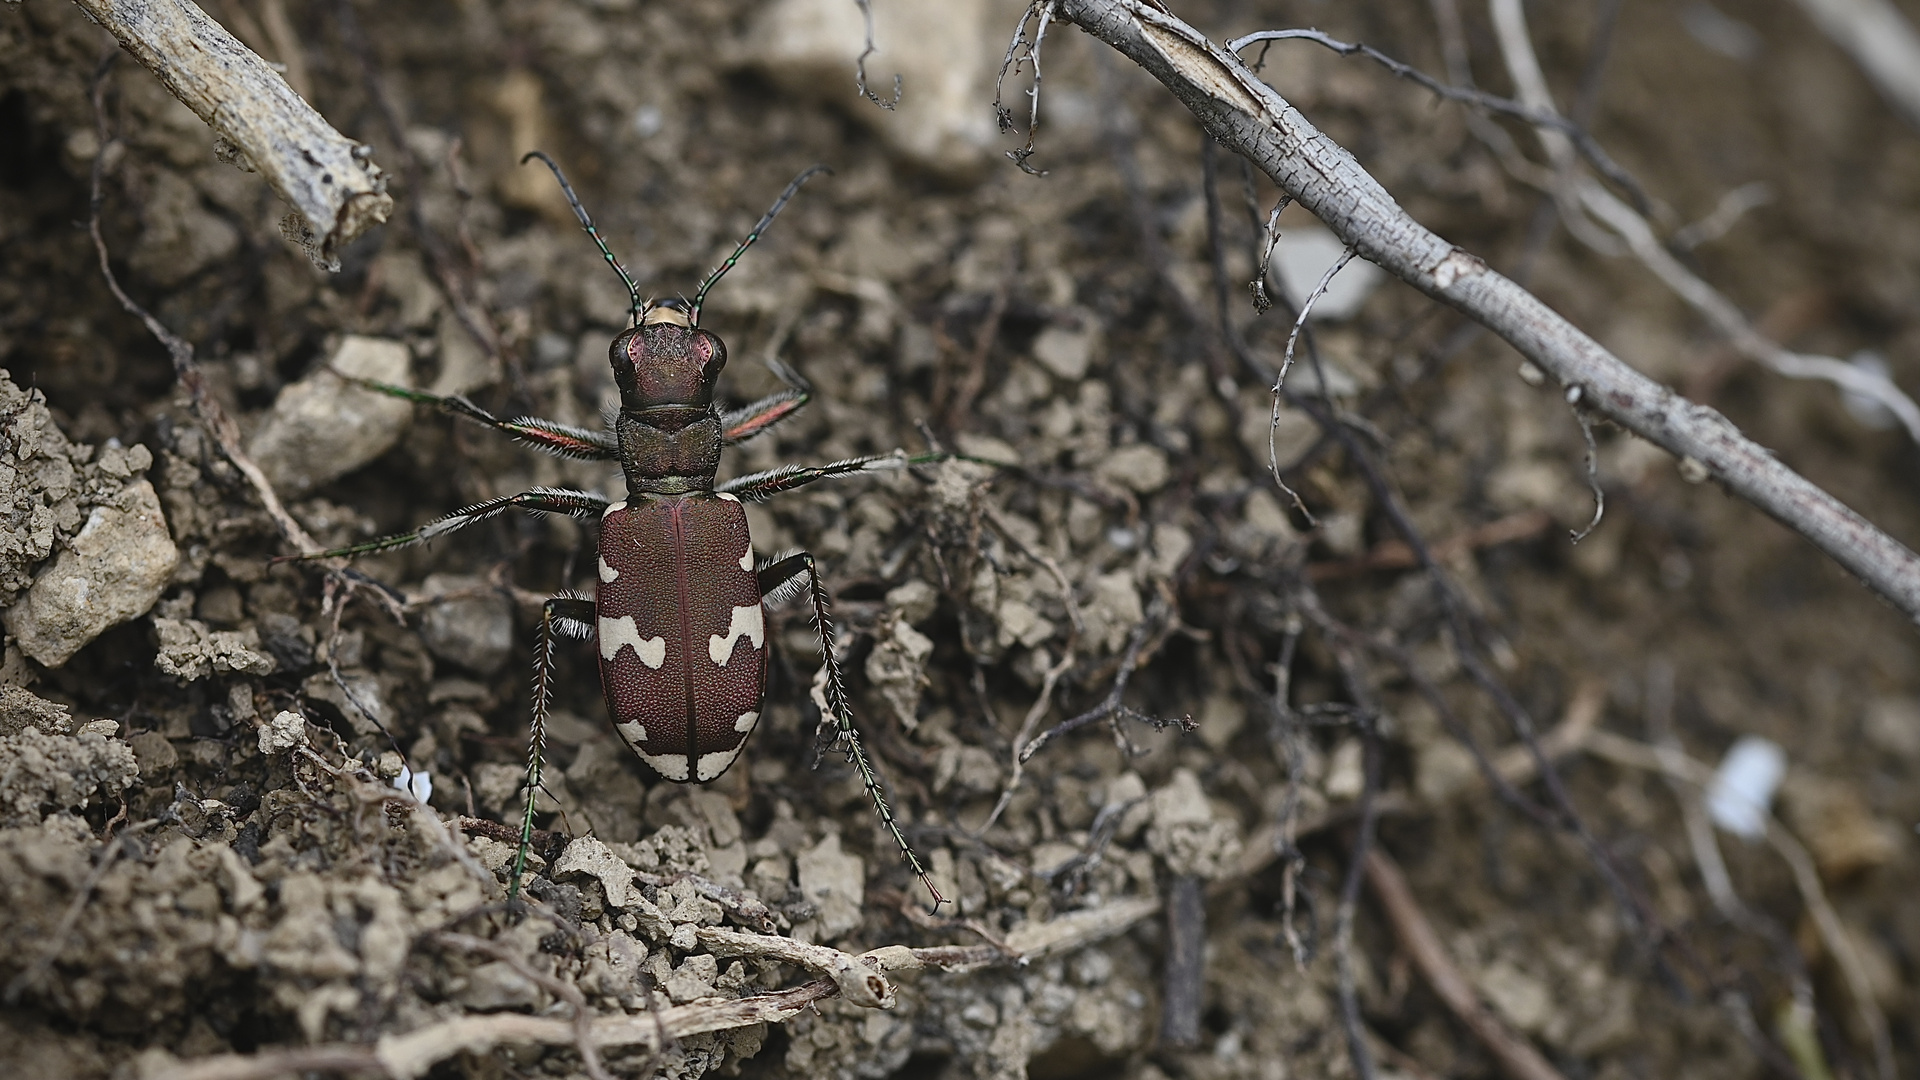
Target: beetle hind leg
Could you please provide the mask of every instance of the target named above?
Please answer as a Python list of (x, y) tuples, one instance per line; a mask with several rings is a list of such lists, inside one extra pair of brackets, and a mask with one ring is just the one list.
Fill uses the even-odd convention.
[(576, 596), (565, 595), (551, 598), (543, 604), (541, 621), (537, 632), (532, 697), (533, 714), (530, 729), (525, 787), (527, 793), (521, 824), (521, 835), (509, 879), (509, 906), (516, 904), (533, 832), (537, 794), (540, 789), (546, 734), (546, 723), (551, 704), (554, 673), (554, 647), (556, 639), (589, 640), (593, 634), (594, 606), (592, 601)]
[(853, 722), (836, 652), (827, 592), (821, 581), (813, 555), (802, 550), (774, 562), (758, 571), (758, 581), (764, 598), (778, 595), (804, 575), (804, 588), (809, 596), (823, 656), (824, 698), (840, 744), (844, 747), (848, 762), (855, 767), (884, 827), (891, 834), (910, 869), (919, 877), (933, 899), (936, 912), (945, 900), (909, 843), (886, 799), (877, 775), (862, 746)]

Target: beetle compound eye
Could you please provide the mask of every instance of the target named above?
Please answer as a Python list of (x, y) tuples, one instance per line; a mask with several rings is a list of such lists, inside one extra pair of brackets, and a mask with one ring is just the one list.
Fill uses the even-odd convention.
[(624, 394), (635, 391), (637, 363), (643, 358), (635, 354), (644, 353), (645, 345), (638, 332), (630, 331), (616, 338), (610, 349), (610, 361), (616, 383)]
[(718, 372), (725, 365), (727, 358), (726, 347), (718, 336), (703, 330), (699, 330), (694, 333), (691, 345), (694, 355), (700, 363), (706, 375), (710, 377)]

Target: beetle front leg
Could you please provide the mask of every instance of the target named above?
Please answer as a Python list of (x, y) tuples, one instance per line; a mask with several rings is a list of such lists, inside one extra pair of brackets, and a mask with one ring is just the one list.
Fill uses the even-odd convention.
[(557, 456), (579, 460), (617, 460), (618, 444), (612, 433), (604, 430), (598, 431), (534, 417), (501, 418), (478, 406), (463, 395), (444, 396), (337, 372), (340, 377), (363, 388), (416, 403), (435, 406), (441, 410), (492, 428)]
[(521, 825), (521, 836), (510, 876), (508, 901), (510, 907), (516, 903), (533, 831), (537, 794), (540, 788), (547, 720), (551, 702), (554, 671), (554, 644), (556, 639), (589, 640), (593, 635), (595, 612), (593, 601), (578, 597), (562, 596), (548, 599), (544, 604), (536, 641), (533, 693), (533, 713), (530, 727), (526, 781), (527, 794)]
[(722, 417), (722, 436), (728, 444), (738, 444), (763, 432), (791, 416), (808, 403), (811, 397), (811, 385), (795, 371), (777, 360), (769, 360), (769, 364), (787, 388), (738, 409), (726, 412)]
[(827, 593), (821, 581), (814, 558), (810, 553), (802, 551), (781, 559), (759, 570), (757, 579), (764, 598), (803, 573), (821, 646), (826, 677), (826, 702), (840, 741), (844, 742), (847, 761), (855, 766), (883, 824), (895, 840), (905, 860), (930, 893), (937, 911), (944, 899), (904, 835), (884, 795), (876, 773), (864, 751), (852, 719), (836, 653)]

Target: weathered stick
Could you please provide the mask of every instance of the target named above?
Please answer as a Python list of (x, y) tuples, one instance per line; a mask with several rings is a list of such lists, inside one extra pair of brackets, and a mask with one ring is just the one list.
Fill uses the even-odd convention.
[(1368, 880), (1403, 949), (1444, 1004), (1475, 1036), (1497, 1061), (1503, 1073), (1514, 1080), (1564, 1080), (1564, 1076), (1522, 1037), (1512, 1031), (1482, 1002), (1472, 984), (1453, 963), (1433, 926), (1427, 920), (1395, 862), (1378, 848), (1367, 853), (1365, 867)]
[(1688, 401), (1635, 371), (1523, 288), (1415, 221), (1345, 149), (1320, 132), (1242, 62), (1183, 22), (1144, 0), (1044, 0), (1057, 13), (1144, 67), (1195, 114), (1208, 135), (1246, 157), (1367, 259), (1488, 327), (1565, 385), (1568, 395), (1677, 456), (1697, 463), (1732, 491), (1803, 535), (1916, 621), (1920, 621), (1920, 556), (1784, 465), (1714, 410)]
[(242, 169), (261, 173), (271, 187), (295, 212), (281, 222), (282, 233), (325, 269), (338, 270), (338, 251), (371, 227), (387, 220), (394, 205), (381, 170), (371, 161), (371, 148), (343, 136), (293, 91), (282, 76), (188, 0), (74, 0), (220, 137), (216, 152)]

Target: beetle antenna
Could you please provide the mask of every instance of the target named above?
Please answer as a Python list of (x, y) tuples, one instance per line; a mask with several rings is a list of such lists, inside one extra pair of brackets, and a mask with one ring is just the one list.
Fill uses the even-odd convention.
[(521, 164), (536, 158), (546, 164), (555, 176), (580, 224), (596, 245), (608, 264), (618, 275), (627, 289), (630, 299), (630, 321), (637, 323), (640, 313), (645, 306), (634, 281), (612, 253), (577, 196), (558, 164), (543, 151), (533, 150), (522, 157)]
[(831, 168), (817, 163), (803, 171), (790, 182), (779, 197), (727, 259), (709, 274), (700, 285), (691, 304), (690, 322), (698, 327), (701, 308), (708, 293), (726, 273), (730, 271), (749, 247), (754, 244), (806, 181), (818, 173), (832, 174)]

